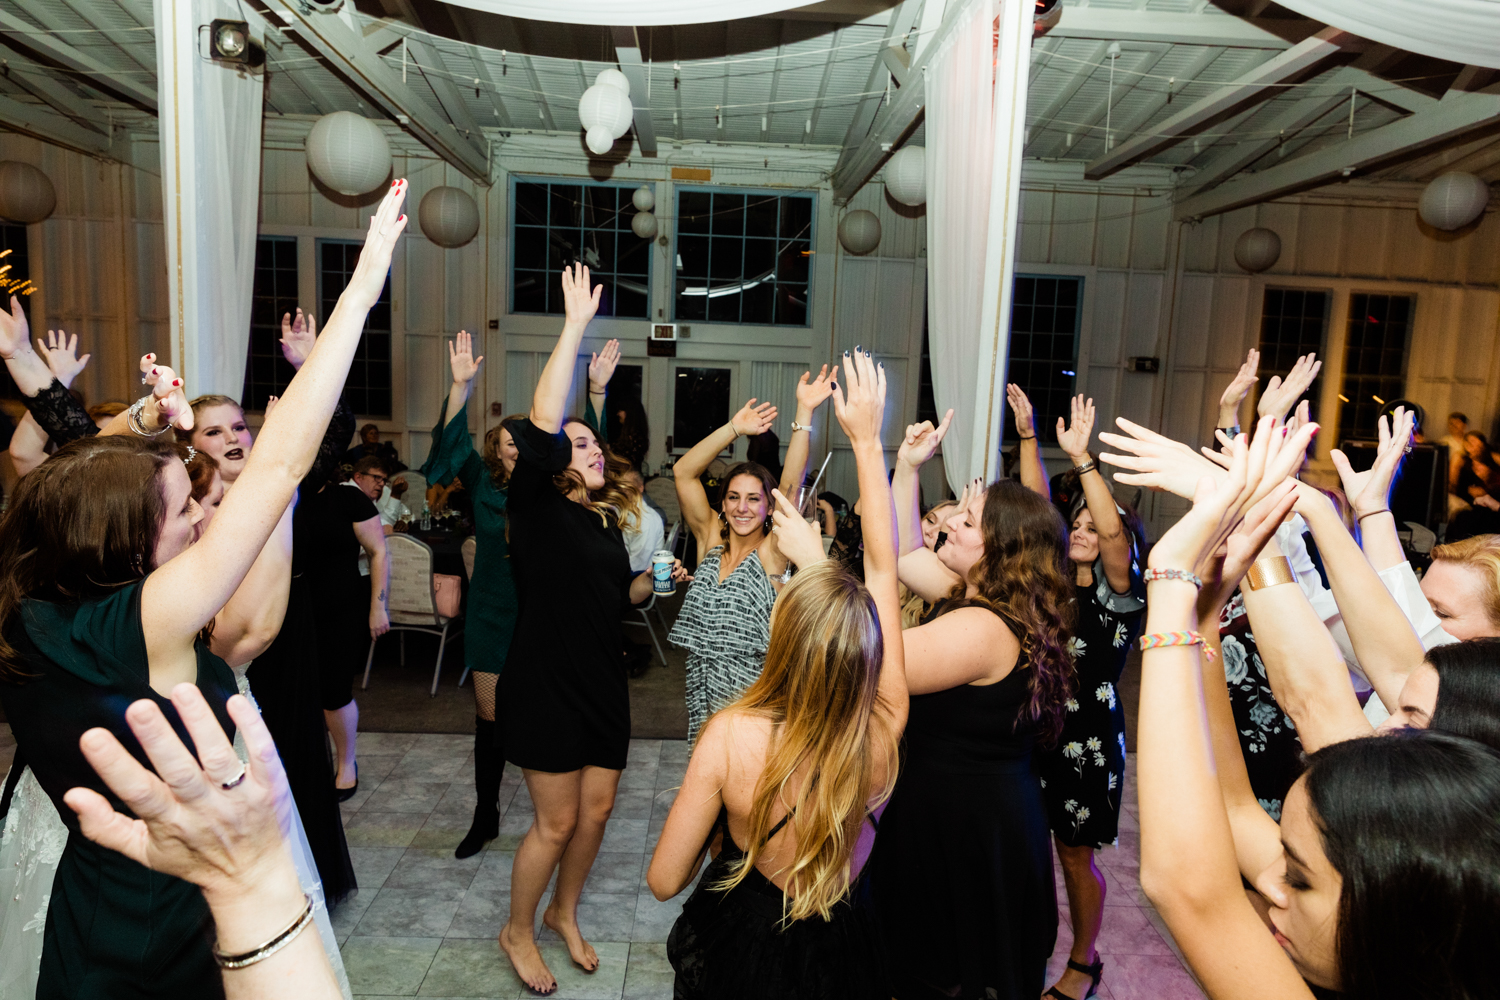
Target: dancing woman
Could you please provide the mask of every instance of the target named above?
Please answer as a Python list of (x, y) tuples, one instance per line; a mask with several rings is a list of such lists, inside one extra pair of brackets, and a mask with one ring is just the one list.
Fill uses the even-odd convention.
[(589, 289), (589, 270), (580, 263), (562, 275), (566, 322), (535, 390), (529, 417), (508, 425), (519, 453), (506, 493), (511, 557), (519, 603), (515, 631), (495, 695), (507, 759), (521, 768), (537, 813), (515, 856), (508, 921), (498, 939), (521, 979), (535, 992), (552, 993), (557, 983), (535, 944), (535, 913), (555, 869), (559, 881), (542, 921), (566, 942), (571, 959), (588, 972), (599, 968), (598, 955), (578, 931), (577, 909), (582, 889), (601, 842), (627, 756), (630, 733), (629, 696), (620, 660), (622, 611), (650, 597), (651, 573), (631, 574), (617, 514), (636, 500), (585, 421), (564, 416), (580, 340), (598, 307), (603, 285)]
[(1066, 532), (1059, 514), (1045, 499), (1017, 483), (1002, 480), (975, 494), (946, 521), (947, 541), (935, 553), (922, 545), (917, 513), (917, 471), (935, 452), (952, 418), (951, 410), (937, 429), (927, 422), (910, 427), (899, 452), (892, 486), (900, 530), (901, 582), (938, 607), (926, 623), (903, 632), (911, 706), (902, 774), (881, 821), (869, 865), (871, 895), (898, 998), (996, 997), (1002, 1000), (1034, 1000), (1043, 992), (1043, 977), (1056, 935), (1056, 904), (1047, 817), (1031, 761), (1032, 745), (1057, 739), (1072, 690), (1073, 665), (1067, 650), (1073, 589), (1065, 574)]
[[(73, 833), (59, 866), (48, 914), (37, 996), (214, 996), (220, 992), (220, 976), (207, 944), (207, 906), (195, 885), (158, 873), (78, 836), (74, 813), (60, 808), (63, 794), (77, 785), (110, 796), (79, 751), (79, 735), (93, 727), (106, 728), (141, 760), (145, 755), (123, 722), (122, 706), (142, 697), (156, 701), (173, 724), (181, 724), (164, 694), (180, 683), (197, 684), (227, 733), (234, 730), (222, 706), (235, 691), (234, 675), (201, 634), (238, 589), (278, 525), (316, 451), (405, 218), (397, 218), (406, 183), (398, 180), (373, 218), (365, 250), (318, 346), (267, 422), (266, 441), (199, 540), (194, 537), (203, 512), (191, 496), (191, 481), (174, 445), (130, 437), (95, 437), (69, 443), (22, 482), (0, 526), (0, 696), (22, 751)], [(233, 786), (237, 772), (214, 773), (212, 779)], [(224, 635), (237, 659), (254, 656)]]
[[(771, 531), (772, 491), (778, 486), (765, 466), (746, 461), (733, 466), (724, 477), (717, 509), (711, 506), (700, 477), (716, 457), (741, 436), (754, 436), (769, 429), (777, 413), (774, 405), (749, 400), (726, 425), (701, 440), (674, 465), (674, 480), (684, 519), (694, 535), (700, 560), (694, 572), (695, 578), (669, 637), (673, 644), (688, 649), (686, 690), (689, 743), (693, 743), (709, 715), (738, 698), (759, 676), (768, 646), (770, 614), (788, 562)], [(813, 411), (829, 397), (838, 369), (824, 366), (815, 380), (805, 372), (797, 386), (797, 410), (780, 487), (783, 494), (797, 498), (808, 456)]]
[(475, 703), (475, 784), (477, 799), (471, 827), (454, 852), (461, 859), (476, 854), (499, 833), (498, 797), (505, 763), (504, 748), (497, 730), (495, 701), (497, 684), (515, 630), (518, 602), (509, 549), (507, 506), (508, 483), (517, 463), (518, 451), (509, 425), (526, 418), (522, 415), (509, 417), (485, 436), (483, 456), (475, 452), (469, 432), (466, 406), (483, 357), (474, 358), (471, 335), (461, 330), (449, 348), (453, 380), (441, 422), (434, 429), (430, 456), (421, 471), (429, 482), (446, 486), (456, 478), (473, 499), (476, 548), (466, 624), (465, 658), (473, 679)]
[(896, 774), (897, 747), (908, 709), (900, 634), (893, 521), (880, 437), (885, 393), (885, 373), (864, 354), (851, 363), (845, 357), (847, 398), (833, 390), (837, 418), (850, 438), (868, 516), (864, 517), (865, 583), (823, 556), (820, 533), (782, 496), (775, 517), (777, 534), (800, 571), (781, 593), (763, 673), (738, 700), (712, 717), (701, 733), (646, 875), (655, 897), (667, 901), (693, 882), (708, 848), (715, 855), (672, 929), (667, 945), (678, 1000), (731, 1000), (741, 998), (886, 1000), (891, 994), (883, 976), (880, 948), (867, 913), (853, 905), (852, 853), (867, 815), (884, 799)]

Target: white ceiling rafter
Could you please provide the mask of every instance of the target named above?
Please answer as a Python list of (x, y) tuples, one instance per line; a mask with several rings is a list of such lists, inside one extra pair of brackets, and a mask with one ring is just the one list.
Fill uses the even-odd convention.
[(78, 73), (89, 86), (115, 94), (152, 112), (157, 111), (157, 97), (153, 80), (151, 86), (144, 86), (130, 74), (120, 75), (118, 68), (108, 66), (64, 41), (60, 37), (35, 26), (0, 8), (0, 31), (12, 46), (31, 52), (42, 60)]
[(656, 157), (658, 153), (656, 129), (650, 105), (650, 91), (646, 69), (642, 56), (637, 28), (616, 26), (610, 30), (619, 67), (630, 83), (637, 145), (642, 155), (648, 157)]
[[(1123, 96), (1127, 89), (1135, 89), (1131, 79), (1123, 80), (1119, 93), (1112, 95), (1107, 88), (1093, 110), (1077, 122), (1068, 122), (1069, 131), (1086, 136), (1092, 134), (1094, 127), (1109, 117), (1111, 101)], [(1127, 51), (1139, 58), (1131, 69), (1135, 79), (1145, 78), (1172, 50), (1172, 46), (1160, 43), (1133, 43), (1133, 48)], [(1032, 146), (1041, 158), (1056, 158), (1066, 142), (1066, 136), (1053, 131), (1047, 135), (1051, 142), (1046, 153), (1041, 152), (1041, 143)], [(1203, 57), (1211, 61), (1221, 49), (1206, 49)], [(1133, 129), (1123, 127), (1118, 130), (1129, 134)], [(1149, 114), (1141, 117), (1149, 118)]]
[(1049, 36), (1124, 42), (1138, 41), (1248, 48), (1283, 49), (1291, 47), (1290, 42), (1250, 21), (1222, 13), (1174, 13), (1141, 8), (1133, 9), (1068, 5), (1064, 9), (1058, 25), (1051, 29)]

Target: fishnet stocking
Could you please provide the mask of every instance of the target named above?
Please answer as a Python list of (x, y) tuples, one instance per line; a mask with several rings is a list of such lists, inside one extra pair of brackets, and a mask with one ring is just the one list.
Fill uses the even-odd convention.
[(498, 679), (498, 674), (476, 671), (471, 673), (476, 706), (476, 715), (480, 718), (487, 721), (494, 721), (495, 717), (496, 690)]

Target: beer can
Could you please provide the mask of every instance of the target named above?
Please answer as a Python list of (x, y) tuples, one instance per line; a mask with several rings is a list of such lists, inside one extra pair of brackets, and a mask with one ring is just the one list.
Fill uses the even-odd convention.
[(653, 591), (656, 596), (670, 596), (675, 594), (675, 581), (672, 574), (675, 562), (675, 555), (669, 550), (662, 549), (653, 553), (651, 564)]

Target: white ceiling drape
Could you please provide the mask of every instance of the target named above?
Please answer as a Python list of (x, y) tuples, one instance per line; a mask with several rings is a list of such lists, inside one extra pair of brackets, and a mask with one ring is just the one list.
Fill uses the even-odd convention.
[(579, 24), (637, 26), (658, 26), (715, 22), (761, 16), (804, 6), (808, 0), (708, 0), (633, 0), (627, 3), (620, 0), (446, 0), (452, 4), (486, 12), (527, 19)]
[(1329, 25), (1396, 48), (1467, 65), (1500, 68), (1500, 0), (1278, 0), (1283, 6)]

